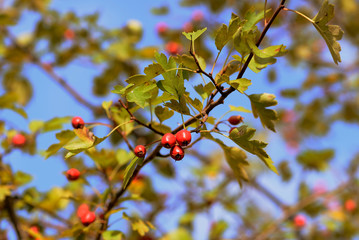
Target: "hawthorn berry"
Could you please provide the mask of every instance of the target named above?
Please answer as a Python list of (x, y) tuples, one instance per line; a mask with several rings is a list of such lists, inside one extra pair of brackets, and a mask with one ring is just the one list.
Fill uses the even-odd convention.
[(346, 200), (344, 205), (346, 210), (349, 212), (350, 212), (356, 209), (357, 205), (355, 201), (351, 199), (347, 199), (349, 200)]
[(18, 147), (23, 147), (25, 145), (26, 141), (26, 140), (25, 136), (19, 133), (15, 135), (12, 138), (12, 142), (13, 146)]
[(170, 150), (170, 154), (172, 158), (176, 161), (179, 161), (183, 159), (184, 155), (184, 151), (181, 146), (177, 145), (176, 145)]
[(85, 214), (89, 212), (89, 206), (86, 204), (84, 203), (80, 205), (77, 210), (77, 216), (80, 218), (84, 216)]
[(168, 31), (168, 27), (167, 23), (163, 22), (159, 22), (156, 26), (157, 33), (160, 35), (161, 35), (167, 32)]
[(192, 20), (198, 22), (202, 21), (204, 19), (204, 15), (202, 11), (201, 10), (197, 10), (193, 12), (192, 16)]
[(236, 127), (232, 127), (231, 129), (230, 127), (229, 134), (235, 129), (236, 129)]
[(193, 30), (193, 24), (190, 22), (186, 22), (183, 26), (183, 31), (189, 33), (187, 32), (192, 32)]
[(84, 120), (80, 117), (76, 116), (77, 117), (73, 117), (72, 120), (72, 124), (73, 128), (77, 129), (82, 128), (83, 128), (85, 124)]
[(300, 228), (304, 227), (306, 224), (306, 220), (305, 216), (301, 215), (296, 215), (294, 219), (294, 223), (295, 227)]
[(146, 148), (142, 145), (137, 145), (134, 150), (135, 155), (140, 158), (143, 158), (146, 154)]
[(67, 169), (66, 176), (69, 181), (73, 181), (78, 179), (80, 176), (80, 171), (74, 168), (72, 168), (68, 170)]
[(96, 216), (94, 212), (89, 211), (80, 218), (83, 225), (86, 226), (90, 225), (92, 223), (96, 220)]
[(74, 31), (70, 29), (66, 29), (64, 33), (64, 35), (65, 39), (69, 40), (73, 40), (75, 36), (75, 32)]
[[(29, 239), (34, 239), (34, 238), (36, 233), (37, 235), (39, 232), (39, 228), (36, 226), (32, 226), (28, 229), (30, 230), (29, 234), (28, 238), (29, 236)], [(37, 238), (34, 240), (39, 240), (39, 238)]]
[(243, 117), (239, 115), (235, 116), (230, 116), (232, 117), (228, 118), (228, 122), (232, 125), (236, 125), (242, 122), (243, 122)]
[(176, 139), (179, 145), (182, 146), (187, 146), (191, 141), (191, 134), (188, 130), (184, 129), (176, 133)]
[(162, 146), (166, 148), (172, 148), (176, 143), (176, 138), (173, 134), (169, 133), (167, 133), (162, 137), (161, 142)]
[(181, 52), (181, 47), (180, 43), (174, 42), (175, 41), (171, 41), (169, 42), (165, 45), (165, 49), (169, 54), (174, 55), (175, 55)]

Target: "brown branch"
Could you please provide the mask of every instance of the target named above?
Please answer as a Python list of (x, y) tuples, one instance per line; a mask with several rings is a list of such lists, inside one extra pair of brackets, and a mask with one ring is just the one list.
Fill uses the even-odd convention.
[(23, 239), (23, 233), (20, 227), (20, 222), (19, 224), (18, 218), (15, 212), (14, 207), (14, 202), (13, 204), (14, 198), (10, 196), (6, 196), (4, 202), (5, 208), (8, 214), (9, 219), (13, 226), (16, 233), (17, 237), (19, 240)]
[(41, 62), (35, 55), (26, 48), (23, 47), (18, 44), (15, 37), (11, 35), (11, 34), (8, 30), (4, 28), (0, 28), (1, 31), (8, 36), (14, 46), (21, 51), (29, 56), (29, 60), (34, 64), (41, 68), (43, 70), (56, 82), (62, 87), (73, 97), (80, 103), (86, 107), (94, 111), (101, 109), (92, 104), (84, 98), (76, 91), (61, 77), (57, 75), (54, 71), (52, 67), (47, 67), (43, 64)]
[(254, 180), (248, 182), (249, 184), (250, 185), (260, 192), (273, 202), (279, 207), (282, 209), (283, 209), (287, 206), (285, 204), (272, 193), (269, 191), (264, 187), (256, 181)]
[(347, 188), (350, 184), (350, 182), (346, 182), (337, 187), (335, 190), (328, 192), (320, 194), (315, 193), (305, 198), (298, 203), (286, 209), (283, 213), (283, 215), (269, 226), (262, 232), (253, 237), (252, 239), (259, 240), (263, 240), (268, 239), (268, 237), (276, 231), (282, 223), (289, 219), (290, 217), (302, 209), (316, 201), (318, 199), (322, 197), (329, 197), (337, 195), (339, 193)]
[(220, 85), (219, 87), (218, 85), (215, 81), (213, 77), (212, 73), (208, 73), (204, 71), (200, 65), (197, 57), (193, 49), (193, 44), (191, 40), (190, 52), (189, 50), (190, 55), (193, 57), (193, 58), (198, 68), (197, 73), (201, 73), (208, 77), (214, 85), (216, 87), (217, 91), (223, 94), (223, 92)]
[(131, 120), (133, 120), (138, 123), (138, 124), (143, 126), (158, 134), (162, 136), (165, 134), (163, 133), (158, 131), (151, 126), (144, 123), (135, 117), (129, 109), (127, 105), (126, 106), (120, 98), (119, 101), (123, 108), (127, 111), (131, 118)]

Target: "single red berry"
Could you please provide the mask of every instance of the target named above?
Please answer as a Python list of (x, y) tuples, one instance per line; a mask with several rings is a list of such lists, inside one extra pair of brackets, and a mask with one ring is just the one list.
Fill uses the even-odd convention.
[(306, 220), (305, 216), (301, 215), (296, 215), (294, 219), (294, 223), (295, 227), (300, 228), (304, 227), (306, 224)]
[(179, 145), (182, 146), (187, 146), (191, 141), (191, 134), (188, 130), (184, 129), (176, 133), (176, 139)]
[(86, 214), (81, 217), (81, 221), (84, 226), (87, 226), (94, 222), (96, 220), (96, 216), (94, 212), (89, 211), (89, 212), (86, 213)]
[(179, 161), (183, 159), (184, 155), (184, 151), (181, 146), (177, 145), (176, 145), (170, 150), (170, 154), (172, 158), (176, 161)]
[(80, 218), (84, 216), (85, 214), (89, 212), (89, 206), (86, 204), (84, 203), (80, 205), (77, 210), (77, 216)]
[(183, 26), (183, 31), (189, 33), (187, 32), (192, 32), (193, 30), (193, 24), (190, 22), (186, 22)]
[(166, 44), (165, 49), (169, 54), (174, 55), (175, 55), (181, 52), (181, 48), (182, 49), (180, 44), (176, 42), (172, 41), (171, 41)]
[(349, 199), (345, 201), (345, 209), (349, 212), (350, 212), (356, 209), (357, 205), (355, 201), (351, 199)]
[(85, 124), (84, 120), (80, 117), (76, 116), (77, 117), (73, 117), (72, 120), (72, 124), (73, 128), (77, 129), (82, 128), (83, 128)]
[(162, 137), (161, 142), (162, 146), (166, 148), (172, 148), (176, 143), (176, 138), (173, 134), (169, 133), (167, 133)]
[(15, 135), (12, 138), (12, 144), (16, 147), (23, 147), (25, 145), (26, 141), (26, 140), (25, 136), (19, 133)]
[(167, 32), (168, 31), (168, 27), (167, 23), (163, 22), (159, 22), (156, 26), (157, 33), (160, 35), (161, 35)]
[(74, 168), (69, 169), (66, 173), (66, 176), (69, 181), (73, 181), (78, 179), (80, 176), (80, 171)]
[(137, 145), (134, 150), (135, 155), (140, 158), (143, 158), (146, 154), (146, 148), (142, 145)]
[(228, 118), (228, 122), (233, 125), (236, 125), (242, 122), (243, 122), (243, 117), (239, 115), (235, 116), (230, 116), (232, 117)]
[(193, 12), (192, 16), (192, 20), (198, 22), (202, 21), (204, 19), (204, 15), (202, 11), (201, 10), (197, 10)]
[[(30, 230), (29, 235), (29, 239), (34, 239), (35, 235), (35, 234), (39, 233), (39, 228), (36, 226), (32, 226), (28, 229)], [(36, 240), (40, 239), (38, 238), (36, 238)]]
[(64, 35), (65, 39), (69, 40), (73, 40), (75, 36), (75, 32), (74, 31), (70, 29), (66, 29), (64, 33)]

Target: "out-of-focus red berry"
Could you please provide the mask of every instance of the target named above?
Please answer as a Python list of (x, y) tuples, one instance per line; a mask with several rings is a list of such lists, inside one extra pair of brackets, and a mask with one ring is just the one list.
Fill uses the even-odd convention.
[(64, 35), (65, 39), (69, 40), (73, 40), (75, 36), (75, 32), (74, 31), (70, 29), (66, 29), (64, 33)]
[(357, 205), (355, 201), (351, 199), (347, 199), (349, 200), (346, 200), (344, 205), (346, 210), (349, 212), (350, 212), (356, 209)]
[(77, 210), (77, 216), (80, 218), (84, 216), (88, 211), (89, 213), (89, 206), (86, 204), (84, 203), (80, 205)]
[(303, 215), (296, 215), (294, 219), (294, 223), (295, 227), (299, 228), (303, 228), (306, 224), (306, 217)]
[(168, 53), (172, 55), (176, 55), (180, 53), (182, 49), (181, 45), (180, 44), (180, 43), (172, 41), (168, 42), (165, 46), (165, 49)]
[(15, 135), (12, 138), (12, 142), (13, 146), (18, 147), (23, 147), (25, 145), (26, 141), (26, 140), (25, 136), (19, 133)]
[(169, 28), (167, 24), (168, 23), (163, 22), (159, 22), (156, 26), (157, 33), (160, 35), (161, 35), (165, 34), (168, 30)]

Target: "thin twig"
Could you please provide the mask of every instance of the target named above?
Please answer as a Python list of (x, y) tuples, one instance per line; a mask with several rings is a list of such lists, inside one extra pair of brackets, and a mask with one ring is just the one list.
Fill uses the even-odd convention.
[(121, 99), (119, 99), (119, 101), (123, 108), (127, 111), (131, 118), (131, 120), (133, 120), (139, 124), (145, 127), (158, 134), (162, 136), (164, 135), (163, 133), (158, 131), (151, 126), (144, 123), (136, 118), (129, 109), (128, 106), (125, 105)]

